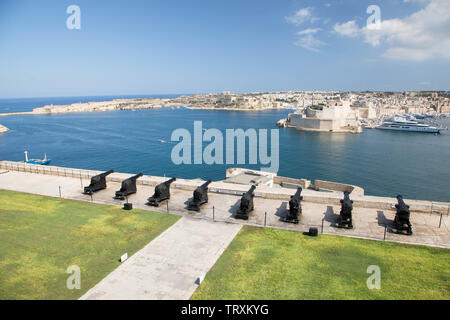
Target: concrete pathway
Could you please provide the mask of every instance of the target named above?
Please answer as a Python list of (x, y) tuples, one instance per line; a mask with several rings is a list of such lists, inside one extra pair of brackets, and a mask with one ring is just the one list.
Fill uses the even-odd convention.
[(196, 220), (185, 216), (142, 249), (127, 260), (94, 287), (81, 297), (82, 300), (101, 299), (113, 300), (118, 299), (189, 299), (197, 287), (196, 280), (205, 276), (241, 228), (238, 224), (215, 223), (204, 220)]

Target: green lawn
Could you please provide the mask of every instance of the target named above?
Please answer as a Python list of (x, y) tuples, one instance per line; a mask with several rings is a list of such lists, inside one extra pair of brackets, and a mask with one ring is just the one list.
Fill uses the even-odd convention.
[[(386, 242), (365, 240), (334, 236), (320, 235), (316, 238), (309, 237), (297, 232), (265, 228), (244, 227), (207, 275), (204, 281), (193, 295), (192, 299), (450, 299), (450, 250), (420, 246), (405, 245)], [(369, 265), (378, 265), (381, 270), (381, 290), (368, 290), (366, 283), (369, 276), (366, 272)]]
[[(0, 299), (77, 299), (117, 267), (121, 255), (127, 252), (129, 257), (178, 220), (178, 216), (165, 213), (158, 213), (135, 209), (130, 212), (116, 207), (0, 190)], [(70, 275), (65, 272), (70, 265), (78, 265), (81, 270), (81, 290), (70, 290), (66, 288), (66, 280)]]

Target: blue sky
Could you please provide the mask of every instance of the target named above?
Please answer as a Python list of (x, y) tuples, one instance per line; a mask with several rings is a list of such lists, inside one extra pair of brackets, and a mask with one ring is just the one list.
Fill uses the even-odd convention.
[[(205, 93), (229, 90), (237, 92), (295, 90), (450, 90), (448, 72), (450, 68), (450, 0), (353, 0), (269, 1), (259, 0), (195, 1), (144, 1), (62, 0), (48, 1), (0, 0), (0, 98), (17, 97), (184, 93)], [(381, 30), (366, 30), (367, 6), (377, 4), (381, 11)], [(81, 30), (70, 30), (66, 27), (67, 7), (72, 4), (79, 5), (81, 12)]]

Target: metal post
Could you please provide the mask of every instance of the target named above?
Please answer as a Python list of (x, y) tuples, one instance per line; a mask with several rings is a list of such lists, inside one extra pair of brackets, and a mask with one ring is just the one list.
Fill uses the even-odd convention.
[(59, 196), (61, 199), (61, 186), (59, 186)]
[(382, 240), (386, 240), (386, 239), (387, 225), (385, 225), (384, 235), (384, 239)]
[(91, 202), (93, 202), (93, 195), (91, 193), (90, 196)]
[(439, 228), (441, 228), (442, 216), (442, 212), (440, 216)]
[(267, 212), (265, 212), (264, 225), (265, 227), (266, 225)]
[(169, 207), (168, 202), (167, 200), (166, 205), (167, 212), (169, 212)]
[(322, 219), (321, 229), (321, 233), (323, 234), (324, 222), (324, 220), (325, 218)]
[(213, 205), (213, 222), (215, 219), (215, 208)]

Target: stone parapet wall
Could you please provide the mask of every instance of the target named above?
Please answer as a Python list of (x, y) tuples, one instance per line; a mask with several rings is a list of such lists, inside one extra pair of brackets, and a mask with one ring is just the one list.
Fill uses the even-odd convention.
[(314, 188), (318, 190), (323, 189), (338, 191), (345, 192), (345, 191), (349, 192), (352, 196), (364, 196), (364, 189), (360, 187), (353, 185), (339, 183), (326, 181), (322, 180), (315, 180), (313, 185), (313, 189)]
[[(34, 174), (41, 174), (50, 175), (80, 179), (82, 184), (86, 185), (86, 182), (93, 176), (103, 172), (99, 171), (60, 167), (54, 166), (46, 166), (9, 161), (0, 161), (0, 169), (4, 171), (11, 171), (28, 172)], [(320, 181), (319, 185), (326, 186), (348, 186), (354, 188), (351, 194), (351, 198), (355, 207), (370, 208), (374, 208), (382, 210), (396, 210), (393, 206), (398, 201), (394, 198), (370, 196), (364, 196), (363, 190), (359, 187), (324, 181), (320, 180), (314, 182)], [(435, 202), (420, 200), (411, 200), (405, 199), (405, 201), (410, 207), (412, 212), (423, 212), (433, 214), (449, 214), (450, 203), (446, 202)], [(338, 192), (322, 192), (306, 189), (302, 193), (305, 202), (333, 205), (339, 205), (342, 198), (342, 193)], [(281, 187), (273, 188), (266, 186), (258, 186), (255, 192), (255, 196), (263, 198), (284, 201), (289, 201), (290, 196), (294, 194), (295, 190)], [(220, 181), (214, 181), (209, 186), (209, 192), (221, 194), (228, 194), (240, 196), (249, 189), (249, 185), (243, 185), (227, 183)], [(198, 179), (177, 179), (170, 187), (188, 191), (193, 191), (205, 181)], [(145, 175), (137, 180), (137, 185), (154, 186), (169, 179), (169, 177), (165, 177)], [(120, 182), (129, 177), (136, 174), (115, 172), (107, 177), (107, 181)]]

